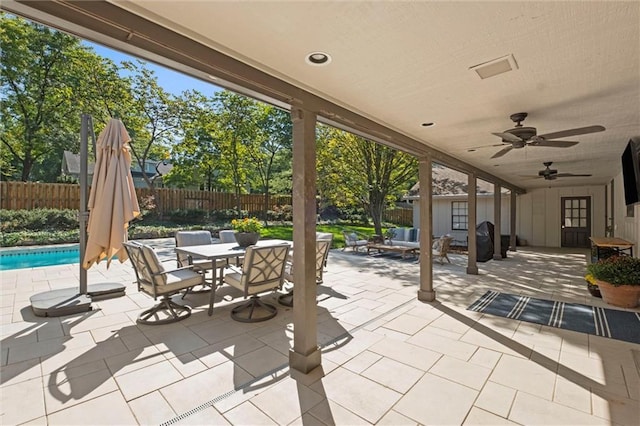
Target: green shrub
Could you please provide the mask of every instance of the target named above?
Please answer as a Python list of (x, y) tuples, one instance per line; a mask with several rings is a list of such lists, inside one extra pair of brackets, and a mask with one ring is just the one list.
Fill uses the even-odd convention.
[(589, 264), (587, 268), (588, 273), (598, 280), (606, 282), (615, 286), (628, 285), (640, 286), (640, 258), (628, 256), (613, 256), (608, 258), (602, 259), (595, 263)]
[(35, 209), (31, 210), (0, 210), (0, 231), (5, 232), (58, 230), (71, 230), (79, 228), (78, 215), (78, 211), (69, 209)]
[(169, 212), (168, 216), (170, 220), (176, 223), (203, 223), (208, 220), (208, 215), (207, 211), (200, 209), (180, 209)]

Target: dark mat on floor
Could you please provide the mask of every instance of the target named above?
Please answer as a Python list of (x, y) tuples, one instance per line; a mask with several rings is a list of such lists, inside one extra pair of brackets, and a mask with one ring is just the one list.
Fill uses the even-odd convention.
[(486, 313), (503, 317), (575, 331), (636, 343), (640, 343), (640, 313), (591, 306), (587, 305), (547, 300), (492, 291), (488, 291), (483, 296), (466, 309)]

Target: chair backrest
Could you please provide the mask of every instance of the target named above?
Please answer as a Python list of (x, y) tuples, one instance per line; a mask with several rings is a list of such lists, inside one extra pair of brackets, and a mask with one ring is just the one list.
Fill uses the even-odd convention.
[(236, 242), (235, 235), (235, 231), (233, 230), (223, 230), (219, 231), (219, 238), (222, 244), (223, 243), (234, 243)]
[(242, 273), (242, 281), (244, 285), (245, 297), (249, 295), (259, 293), (267, 290), (281, 287), (284, 281), (284, 274), (289, 247), (288, 243), (271, 246), (250, 246), (246, 249)]
[[(199, 231), (177, 231), (175, 234), (176, 247), (187, 246), (203, 245), (212, 243), (212, 240), (210, 231), (201, 230)], [(177, 253), (178, 266), (187, 266), (189, 263), (188, 255), (181, 253)]]
[(331, 244), (331, 240), (316, 240), (316, 281), (320, 284), (323, 280), (323, 270), (328, 256), (329, 248)]
[[(323, 280), (323, 271), (331, 242), (328, 240), (316, 240), (316, 260), (315, 264), (316, 268), (316, 281), (320, 284)], [(285, 273), (286, 279), (293, 282), (293, 266), (292, 263)]]
[(354, 245), (358, 239), (358, 237), (356, 233), (350, 231), (344, 230), (342, 231), (345, 241), (346, 245)]
[(451, 242), (453, 241), (453, 237), (447, 236), (441, 236), (434, 244), (433, 250), (439, 255), (444, 255), (448, 253), (450, 246)]
[(329, 241), (328, 247), (327, 247), (325, 256), (324, 261), (325, 267), (328, 258), (329, 252), (332, 246), (334, 236), (333, 233), (325, 232), (327, 233), (320, 232), (316, 232), (316, 241)]
[(139, 289), (144, 284), (151, 286), (166, 284), (166, 276), (160, 272), (164, 272), (164, 268), (152, 247), (133, 241), (123, 243), (131, 261), (135, 271)]

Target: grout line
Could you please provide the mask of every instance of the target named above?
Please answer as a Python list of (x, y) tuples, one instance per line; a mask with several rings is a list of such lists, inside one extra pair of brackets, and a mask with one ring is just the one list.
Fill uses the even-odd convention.
[[(169, 426), (181, 421), (190, 416), (204, 410), (209, 407), (213, 407), (217, 403), (249, 387), (255, 383), (268, 377), (277, 375), (277, 372), (288, 368), (288, 363), (285, 363), (231, 390), (216, 397), (211, 400), (200, 405), (169, 420), (160, 424), (160, 426)], [(415, 299), (411, 298), (408, 301), (396, 306), (388, 311), (383, 313), (356, 327), (322, 344), (318, 345), (321, 350), (328, 347), (358, 331), (389, 314), (389, 313), (412, 303)], [(286, 371), (280, 378), (290, 375), (290, 371)]]

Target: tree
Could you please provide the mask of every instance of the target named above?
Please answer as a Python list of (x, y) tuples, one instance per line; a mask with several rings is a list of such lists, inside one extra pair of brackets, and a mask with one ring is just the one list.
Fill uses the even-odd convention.
[(174, 140), (180, 137), (180, 117), (184, 107), (184, 102), (164, 90), (158, 83), (153, 71), (145, 67), (144, 63), (140, 61), (132, 62), (122, 62), (122, 67), (131, 74), (128, 78), (130, 85), (130, 103), (123, 103), (119, 112), (132, 140), (130, 144), (132, 155), (140, 169), (144, 180), (155, 199), (158, 211), (162, 211), (161, 201), (157, 195), (155, 182), (146, 169), (147, 162), (151, 160), (161, 160), (168, 157), (170, 150), (169, 146)]
[(175, 144), (172, 149), (171, 160), (174, 167), (166, 177), (165, 182), (181, 187), (197, 186), (210, 191), (217, 189), (228, 189), (232, 188), (221, 178), (223, 167), (220, 163), (221, 151), (219, 131), (217, 123), (217, 117), (213, 109), (212, 98), (207, 98), (198, 91), (183, 92), (182, 99), (185, 106), (182, 116), (181, 131), (183, 136), (182, 140)]
[[(81, 74), (77, 68), (78, 62), (75, 58), (87, 54), (77, 38), (3, 13), (0, 16), (0, 42), (2, 46), (0, 84), (2, 102), (0, 108), (2, 116), (1, 139), (3, 147), (10, 153), (10, 166), (3, 172), (24, 181), (30, 180), (35, 165), (53, 152), (58, 156), (56, 163), (60, 164), (63, 150), (77, 143), (80, 111), (75, 99), (78, 95), (76, 75)], [(47, 169), (59, 172), (60, 168), (48, 165)]]
[(229, 171), (236, 200), (236, 208), (239, 213), (242, 209), (240, 198), (243, 184), (248, 183), (251, 167), (248, 154), (248, 148), (257, 137), (256, 115), (257, 103), (249, 98), (227, 91), (222, 91), (215, 94), (213, 103), (217, 114), (217, 126), (221, 151), (220, 162), (223, 168)]
[(290, 166), (292, 139), (292, 122), (288, 113), (269, 105), (259, 104), (257, 108), (258, 117), (257, 118), (258, 136), (249, 147), (248, 152), (261, 184), (264, 196), (264, 205), (263, 218), (266, 226), (269, 206), (270, 188), (271, 180), (278, 164)]
[(0, 110), (3, 118), (0, 130), (3, 149), (0, 159), (4, 178), (19, 178), (24, 181), (34, 179), (55, 182), (61, 169), (60, 165), (64, 149), (79, 152), (80, 113), (89, 113), (97, 118), (97, 128), (112, 114), (110, 106), (125, 98), (127, 87), (126, 82), (119, 77), (116, 65), (110, 60), (99, 56), (90, 48), (82, 46), (78, 38), (2, 13), (0, 17), (0, 40), (2, 47), (0, 83), (2, 103)]
[(368, 210), (377, 234), (382, 234), (382, 219), (385, 208), (392, 202), (396, 200), (415, 183), (417, 175), (417, 158), (346, 132), (319, 125), (318, 170), (318, 178), (321, 194), (339, 206), (349, 205), (355, 200)]

